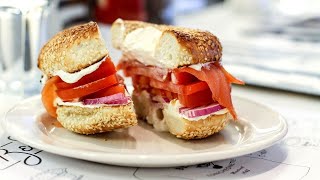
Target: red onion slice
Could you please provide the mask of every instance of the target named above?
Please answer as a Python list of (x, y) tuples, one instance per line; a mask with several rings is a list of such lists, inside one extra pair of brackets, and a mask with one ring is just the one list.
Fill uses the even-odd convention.
[(106, 104), (116, 105), (120, 105), (127, 104), (129, 101), (130, 100), (132, 99), (129, 97), (124, 97), (124, 98), (112, 101), (111, 101)]
[(121, 104), (128, 103), (128, 102), (130, 99), (130, 97), (125, 97), (123, 93), (117, 93), (112, 95), (103, 97), (91, 99), (84, 99), (83, 102), (85, 105), (89, 105), (104, 104)]
[(180, 114), (181, 114), (189, 118), (195, 118), (201, 116), (207, 115), (218, 111), (222, 109), (224, 109), (225, 108), (217, 103), (216, 104), (212, 104), (208, 106), (203, 107), (203, 106), (191, 109), (185, 108), (187, 109), (180, 108), (179, 110)]

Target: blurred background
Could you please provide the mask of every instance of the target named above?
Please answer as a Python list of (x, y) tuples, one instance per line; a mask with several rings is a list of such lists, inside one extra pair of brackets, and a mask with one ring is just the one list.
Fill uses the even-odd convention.
[(41, 74), (37, 68), (37, 56), (42, 45), (56, 33), (64, 28), (93, 20), (99, 22), (104, 37), (113, 60), (117, 62), (121, 53), (111, 48), (109, 28), (112, 22), (119, 17), (125, 19), (145, 21), (156, 23), (170, 24), (207, 30), (218, 36), (223, 46), (223, 63), (230, 72), (250, 85), (286, 90), (320, 96), (320, 0), (314, 0), (190, 0), (0, 0), (0, 94), (13, 94), (25, 97), (40, 93), (41, 84), (39, 82)]

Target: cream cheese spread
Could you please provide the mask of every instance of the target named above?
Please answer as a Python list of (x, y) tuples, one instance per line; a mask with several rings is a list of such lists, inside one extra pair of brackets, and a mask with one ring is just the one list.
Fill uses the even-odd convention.
[(55, 104), (57, 105), (64, 106), (74, 106), (86, 108), (96, 108), (100, 107), (105, 106), (104, 104), (90, 105), (84, 105), (83, 102), (80, 101), (76, 102), (63, 102), (60, 98), (56, 98), (55, 100)]
[(69, 73), (62, 70), (56, 71), (58, 72), (53, 73), (54, 76), (59, 76), (64, 82), (69, 83), (74, 83), (81, 79), (84, 76), (93, 72), (99, 68), (99, 67), (106, 58), (104, 58), (104, 59), (79, 71), (74, 73)]
[(92, 108), (107, 107), (105, 106), (109, 107), (114, 106), (126, 105), (132, 102), (130, 99), (127, 104), (111, 104), (113, 105), (109, 104), (101, 104), (89, 105), (85, 105), (82, 101), (72, 102), (63, 102), (59, 97), (57, 98), (56, 98), (54, 103), (55, 105), (66, 106), (74, 106), (86, 108)]
[(160, 62), (155, 59), (155, 52), (156, 46), (162, 34), (163, 33), (159, 30), (153, 27), (148, 27), (144, 28), (139, 28), (129, 33), (125, 38), (123, 44), (122, 49), (125, 55), (129, 59), (136, 59), (142, 63), (146, 65), (159, 66), (163, 68), (164, 64), (160, 64)]
[(42, 85), (44, 85), (48, 79), (47, 75), (43, 74), (41, 80), (40, 81)]
[(202, 67), (203, 67), (213, 62), (206, 62), (208, 63), (203, 63), (193, 64), (187, 67), (194, 69), (198, 71), (201, 71)]

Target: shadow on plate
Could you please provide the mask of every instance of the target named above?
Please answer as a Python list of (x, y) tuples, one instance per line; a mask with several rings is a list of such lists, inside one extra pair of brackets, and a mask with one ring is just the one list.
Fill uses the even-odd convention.
[(233, 146), (241, 143), (250, 138), (250, 132), (248, 135), (245, 124), (238, 122), (230, 121), (224, 130), (207, 138), (198, 140), (185, 140), (176, 138), (175, 136), (167, 132), (162, 132), (156, 131), (153, 127), (142, 120), (139, 120), (139, 125), (126, 129), (122, 129), (110, 132), (93, 135), (81, 135), (65, 130), (56, 119), (51, 117), (47, 113), (43, 113), (38, 116), (37, 125), (42, 133), (43, 133), (55, 142), (59, 141), (71, 147), (78, 147), (90, 149), (100, 149), (100, 151), (105, 151), (109, 148), (116, 149), (120, 149), (123, 153), (127, 150), (140, 149), (146, 153), (150, 153), (160, 151), (166, 151), (172, 153), (177, 153), (185, 151), (194, 151), (224, 148)]
[(233, 146), (240, 143), (245, 140), (249, 138), (249, 135), (246, 135), (244, 128), (244, 125), (240, 123), (232, 121), (231, 120), (225, 128), (225, 129), (213, 135), (203, 139), (187, 140), (176, 138), (175, 136), (168, 132), (163, 132), (157, 131), (149, 124), (145, 121), (141, 120), (139, 120), (139, 126), (145, 130), (146, 131), (150, 131), (152, 132), (160, 138), (164, 140), (175, 144), (184, 148), (195, 150), (203, 150), (215, 148), (223, 147), (228, 146)]

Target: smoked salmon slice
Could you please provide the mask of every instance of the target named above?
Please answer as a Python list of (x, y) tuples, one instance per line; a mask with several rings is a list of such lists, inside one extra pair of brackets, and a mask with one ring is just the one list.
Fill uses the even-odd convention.
[(172, 70), (178, 72), (176, 73), (183, 72), (189, 73), (191, 74), (197, 78), (202, 81), (205, 81), (208, 85), (212, 94), (212, 98), (216, 101), (221, 105), (227, 108), (230, 112), (234, 119), (237, 119), (237, 115), (234, 109), (231, 98), (231, 83), (242, 84), (244, 84), (244, 82), (235, 78), (229, 73), (218, 63), (212, 63), (202, 67), (201, 71), (196, 70), (192, 68), (186, 67), (179, 68)]

